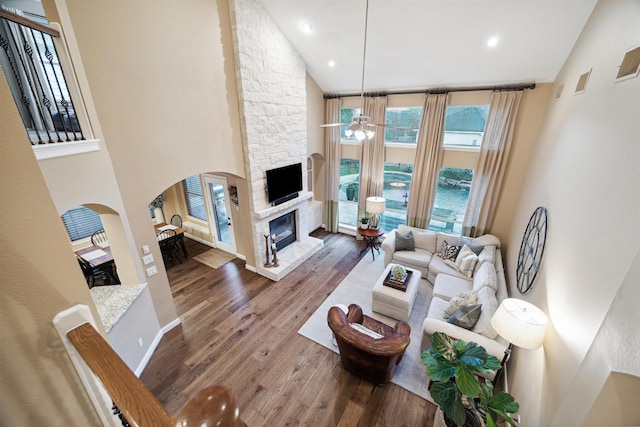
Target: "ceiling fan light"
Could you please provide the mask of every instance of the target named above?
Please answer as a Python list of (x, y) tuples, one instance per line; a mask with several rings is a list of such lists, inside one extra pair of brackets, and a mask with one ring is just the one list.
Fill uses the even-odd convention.
[(371, 130), (367, 130), (366, 133), (366, 134), (368, 138), (368, 139), (372, 139), (374, 137), (375, 133), (375, 132)]
[(354, 133), (357, 140), (359, 141), (363, 141), (365, 138), (365, 133), (363, 130), (359, 129)]
[(353, 131), (350, 129), (346, 129), (345, 132), (345, 136), (348, 138), (352, 136), (353, 135)]

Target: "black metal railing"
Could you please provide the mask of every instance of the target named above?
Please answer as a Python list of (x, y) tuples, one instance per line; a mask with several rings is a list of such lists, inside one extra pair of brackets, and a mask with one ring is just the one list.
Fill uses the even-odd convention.
[(32, 21), (16, 13), (0, 9), (0, 46), (4, 53), (0, 60), (1, 65), (26, 130), (32, 145), (84, 140), (86, 139), (79, 124), (74, 106), (60, 62), (53, 37), (61, 37), (57, 31)]

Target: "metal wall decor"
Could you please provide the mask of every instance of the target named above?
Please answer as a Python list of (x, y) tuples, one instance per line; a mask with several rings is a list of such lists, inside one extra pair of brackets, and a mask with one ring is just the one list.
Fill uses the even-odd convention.
[(539, 270), (543, 255), (545, 246), (547, 230), (547, 210), (543, 207), (537, 207), (533, 213), (528, 223), (524, 233), (519, 253), (516, 272), (517, 286), (518, 290), (524, 295), (531, 290), (534, 281)]

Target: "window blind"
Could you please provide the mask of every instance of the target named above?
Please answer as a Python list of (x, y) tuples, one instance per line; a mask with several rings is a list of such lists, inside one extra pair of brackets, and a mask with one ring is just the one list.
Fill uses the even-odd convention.
[(99, 214), (88, 208), (82, 206), (78, 206), (69, 210), (62, 215), (62, 219), (69, 235), (72, 241), (78, 240), (84, 238), (89, 237), (96, 231), (103, 229), (103, 226)]

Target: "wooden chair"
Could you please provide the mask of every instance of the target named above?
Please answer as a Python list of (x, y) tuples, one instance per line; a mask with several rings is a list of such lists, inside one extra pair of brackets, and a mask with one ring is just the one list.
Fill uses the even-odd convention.
[(171, 217), (170, 224), (180, 228), (182, 227), (182, 219), (180, 215), (179, 214), (175, 214)]
[(90, 262), (86, 261), (83, 257), (77, 256), (77, 259), (81, 269), (90, 289), (95, 286), (97, 277), (104, 279), (104, 273), (101, 271), (93, 267)]
[(177, 233), (173, 230), (164, 230), (157, 234), (157, 237), (163, 258), (168, 261), (172, 263), (174, 259), (177, 259), (180, 264), (182, 262), (179, 253), (179, 246), (178, 242)]
[(95, 232), (94, 232), (91, 237), (91, 241), (92, 245), (104, 247), (104, 246), (108, 246), (108, 240), (106, 234), (103, 230), (99, 230)]

